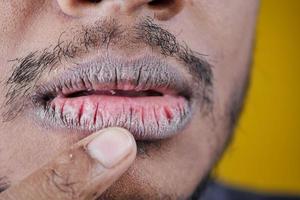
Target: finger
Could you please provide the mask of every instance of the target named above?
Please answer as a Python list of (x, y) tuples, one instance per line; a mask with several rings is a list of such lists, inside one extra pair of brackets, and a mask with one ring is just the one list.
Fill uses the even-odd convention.
[(24, 199), (28, 200), (55, 199), (96, 199), (102, 193), (125, 172), (134, 160), (136, 155), (136, 144), (132, 135), (126, 130), (119, 128), (108, 128), (92, 135), (84, 139), (70, 148), (70, 150), (66, 151), (34, 173), (15, 186), (13, 186), (0, 195), (0, 199), (10, 200), (15, 199), (21, 200)]

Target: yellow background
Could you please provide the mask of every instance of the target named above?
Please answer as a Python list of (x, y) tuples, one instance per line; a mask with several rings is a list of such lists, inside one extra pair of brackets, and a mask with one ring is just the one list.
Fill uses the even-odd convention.
[(241, 187), (261, 191), (300, 194), (300, 64), (300, 0), (261, 0), (262, 4), (257, 32), (257, 43), (255, 51), (255, 62), (252, 75), (253, 75), (252, 82), (247, 101), (242, 117), (236, 131), (236, 136), (234, 142), (228, 150), (216, 170), (215, 175), (220, 181)]

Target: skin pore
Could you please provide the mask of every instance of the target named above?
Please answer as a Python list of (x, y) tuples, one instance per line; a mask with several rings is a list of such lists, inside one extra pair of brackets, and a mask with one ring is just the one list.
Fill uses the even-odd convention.
[(1, 88), (0, 93), (1, 115), (0, 130), (0, 189), (13, 186), (58, 154), (83, 138), (82, 134), (70, 133), (70, 130), (58, 129), (41, 126), (32, 117), (32, 108), (38, 105), (31, 103), (37, 87), (50, 81), (81, 63), (99, 56), (136, 59), (148, 55), (156, 57), (180, 72), (182, 79), (187, 80), (187, 90), (190, 89), (193, 110), (189, 122), (174, 135), (166, 139), (150, 141), (138, 141), (139, 153), (134, 163), (129, 169), (101, 198), (106, 199), (187, 199), (206, 177), (222, 153), (232, 132), (243, 99), (249, 76), (249, 70), (258, 4), (258, 0), (243, 1), (239, 0), (224, 1), (220, 0), (181, 0), (167, 1), (123, 0), (102, 1), (96, 2), (79, 0), (65, 1), (12, 0), (0, 3), (0, 71)]

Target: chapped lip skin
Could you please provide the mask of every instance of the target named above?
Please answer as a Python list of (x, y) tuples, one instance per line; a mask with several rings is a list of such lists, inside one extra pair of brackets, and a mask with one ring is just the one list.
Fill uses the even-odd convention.
[(191, 90), (187, 81), (176, 69), (165, 62), (153, 56), (146, 56), (136, 59), (127, 59), (103, 57), (87, 62), (79, 64), (67, 70), (60, 75), (47, 82), (42, 85), (37, 86), (32, 98), (33, 106), (33, 112), (37, 120), (42, 126), (46, 127), (71, 130), (76, 132), (91, 133), (106, 127), (116, 126), (125, 128), (129, 130), (137, 140), (151, 140), (167, 138), (176, 134), (187, 124), (191, 117)]

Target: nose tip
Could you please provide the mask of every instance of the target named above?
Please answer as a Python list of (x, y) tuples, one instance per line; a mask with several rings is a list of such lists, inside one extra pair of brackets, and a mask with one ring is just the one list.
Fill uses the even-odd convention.
[(153, 0), (128, 0), (126, 1), (127, 0), (123, 1), (124, 9), (126, 12), (130, 12), (136, 10), (134, 9), (138, 9), (138, 8), (148, 4)]
[(107, 13), (108, 12), (112, 12), (123, 11), (127, 13), (132, 12), (142, 6), (147, 4), (153, 0), (57, 0), (59, 6), (62, 12), (66, 14), (67, 15), (74, 17), (81, 17), (97, 15), (103, 15)]
[[(144, 8), (153, 12), (153, 15), (159, 18), (168, 18), (165, 16), (172, 16), (178, 13), (183, 4), (184, 0), (56, 0), (62, 12), (69, 16), (76, 17), (99, 16), (103, 16), (114, 15), (122, 12), (127, 14), (125, 15), (133, 15), (136, 11)], [(158, 17), (162, 15), (164, 17)]]
[(100, 6), (103, 6), (103, 0), (57, 0), (57, 2), (60, 8), (63, 13), (69, 16), (76, 17), (82, 17), (88, 15), (92, 15), (93, 13), (93, 11), (99, 10)]

